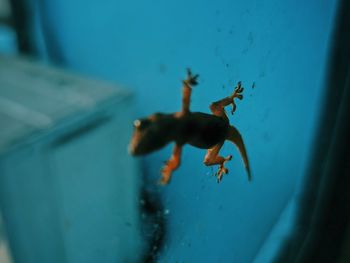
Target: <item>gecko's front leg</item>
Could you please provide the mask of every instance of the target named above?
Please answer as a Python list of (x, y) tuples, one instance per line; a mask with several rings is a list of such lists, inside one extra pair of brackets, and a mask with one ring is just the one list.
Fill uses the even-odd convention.
[(224, 108), (229, 105), (232, 105), (231, 114), (233, 114), (234, 113), (236, 109), (236, 105), (234, 99), (236, 98), (242, 101), (243, 97), (242, 93), (244, 89), (241, 85), (241, 81), (240, 83), (239, 81), (234, 91), (231, 95), (213, 103), (210, 105), (210, 109), (214, 115), (221, 117), (222, 117), (228, 121), (228, 119)]
[(182, 105), (182, 109), (180, 113), (181, 116), (188, 114), (190, 110), (190, 102), (192, 90), (192, 86), (194, 86), (198, 84), (197, 80), (199, 75), (198, 74), (194, 75), (192, 73), (190, 69), (187, 69), (187, 79), (183, 81), (183, 90)]
[(171, 178), (172, 172), (178, 168), (180, 164), (181, 160), (181, 158), (182, 146), (178, 144), (175, 144), (172, 155), (171, 156), (169, 160), (167, 161), (162, 169), (161, 174), (162, 172), (162, 177), (160, 181), (160, 184), (164, 185), (169, 183), (169, 182)]
[(219, 168), (216, 174), (218, 183), (222, 180), (222, 177), (223, 175), (228, 173), (228, 169), (225, 167), (224, 166), (225, 162), (226, 162), (232, 159), (232, 155), (230, 155), (225, 158), (221, 156), (219, 156), (219, 152), (223, 144), (224, 143), (221, 143), (214, 146), (214, 147), (208, 150), (204, 160), (204, 163), (206, 166), (210, 166), (219, 164)]

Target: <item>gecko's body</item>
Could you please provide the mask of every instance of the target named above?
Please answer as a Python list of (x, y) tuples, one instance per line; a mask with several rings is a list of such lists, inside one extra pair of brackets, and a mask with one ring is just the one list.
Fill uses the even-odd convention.
[(162, 170), (162, 178), (161, 182), (165, 184), (169, 182), (172, 173), (180, 164), (180, 158), (183, 145), (188, 144), (203, 149), (208, 149), (204, 162), (205, 165), (212, 165), (219, 164), (219, 169), (216, 175), (220, 182), (223, 175), (229, 171), (224, 167), (224, 163), (232, 158), (231, 155), (225, 158), (218, 155), (219, 151), (226, 139), (232, 141), (239, 149), (247, 171), (249, 180), (250, 180), (250, 171), (248, 159), (244, 144), (240, 134), (236, 128), (230, 125), (224, 107), (232, 103), (232, 114), (235, 110), (234, 98), (242, 99), (241, 92), (244, 90), (239, 82), (232, 95), (216, 102), (212, 103), (210, 107), (212, 114), (208, 114), (200, 112), (191, 112), (189, 109), (190, 97), (193, 85), (197, 84), (196, 80), (198, 76), (193, 76), (189, 70), (188, 75), (188, 79), (184, 81), (183, 94), (183, 102), (182, 111), (171, 114), (156, 113), (147, 118), (136, 120), (134, 123), (135, 130), (129, 148), (132, 155), (141, 155), (149, 153), (159, 149), (171, 142), (175, 142), (173, 154)]

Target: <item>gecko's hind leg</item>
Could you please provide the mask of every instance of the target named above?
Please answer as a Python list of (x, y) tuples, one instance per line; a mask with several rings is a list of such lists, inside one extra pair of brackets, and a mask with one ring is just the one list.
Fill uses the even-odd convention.
[(225, 162), (226, 162), (232, 159), (232, 155), (230, 155), (225, 158), (221, 156), (218, 155), (223, 143), (219, 143), (221, 144), (218, 144), (212, 148), (208, 150), (204, 160), (204, 164), (207, 166), (215, 165), (219, 164), (219, 168), (216, 174), (218, 183), (222, 180), (222, 177), (223, 175), (228, 173), (228, 169), (225, 167), (224, 166)]
[(213, 103), (210, 105), (210, 109), (213, 114), (220, 117), (225, 117), (223, 118), (227, 119), (227, 116), (224, 108), (229, 105), (232, 105), (231, 114), (233, 114), (236, 109), (236, 105), (234, 101), (234, 97), (242, 101), (243, 97), (242, 93), (244, 89), (241, 85), (241, 81), (240, 83), (239, 81), (234, 91), (231, 95)]
[(168, 184), (171, 178), (172, 172), (178, 168), (180, 164), (181, 160), (181, 158), (182, 146), (178, 144), (175, 144), (172, 155), (171, 156), (169, 160), (167, 161), (162, 169), (161, 174), (162, 172), (162, 177), (160, 181), (160, 184), (164, 184), (162, 185)]

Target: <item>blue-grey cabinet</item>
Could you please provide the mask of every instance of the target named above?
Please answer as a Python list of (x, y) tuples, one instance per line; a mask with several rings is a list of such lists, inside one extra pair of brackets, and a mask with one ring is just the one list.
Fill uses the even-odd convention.
[(134, 262), (138, 260), (141, 243), (139, 224), (139, 209), (138, 205), (139, 175), (135, 161), (127, 153), (127, 145), (131, 132), (132, 116), (132, 94), (113, 85), (77, 76), (60, 70), (38, 65), (23, 59), (0, 57), (0, 201), (2, 214), (14, 262), (58, 262)]

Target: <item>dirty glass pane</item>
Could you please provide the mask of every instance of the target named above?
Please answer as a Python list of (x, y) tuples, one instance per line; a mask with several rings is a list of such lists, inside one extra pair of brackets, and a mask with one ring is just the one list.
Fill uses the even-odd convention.
[[(140, 186), (137, 196), (140, 206), (138, 213), (143, 246), (137, 252), (140, 262), (269, 262), (286, 236), (296, 208), (295, 200), (309, 159), (322, 99), (327, 62), (336, 13), (337, 1), (277, 1), (273, 0), (265, 1), (252, 0), (246, 1), (123, 1), (71, 1), (65, 0), (29, 5), (33, 16), (30, 25), (37, 56), (46, 61), (87, 76), (122, 85), (134, 93), (133, 108), (133, 119), (145, 117), (156, 112), (168, 113), (180, 111), (182, 101), (182, 80), (186, 78), (186, 69), (190, 68), (198, 76), (198, 85), (193, 88), (190, 107), (192, 111), (210, 113), (209, 104), (231, 94), (240, 80), (244, 88), (243, 99), (236, 102), (237, 109), (232, 116), (227, 108), (230, 123), (240, 131), (247, 149), (253, 180), (249, 182), (239, 153), (232, 143), (226, 142), (219, 153), (223, 156), (233, 155), (233, 159), (225, 164), (229, 171), (218, 184), (215, 175), (219, 167), (203, 165), (205, 150), (185, 145), (182, 151), (181, 165), (173, 174), (171, 182), (165, 186), (158, 185), (161, 168), (172, 153), (173, 143), (160, 150), (138, 158), (135, 165)], [(132, 119), (119, 125), (128, 130), (131, 139)], [(123, 110), (118, 108), (118, 115), (123, 115)], [(59, 158), (66, 158), (63, 151)]]

